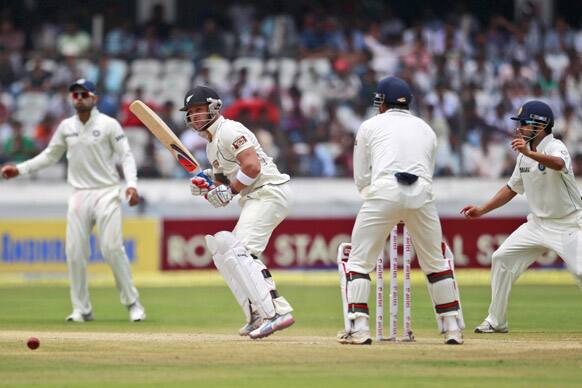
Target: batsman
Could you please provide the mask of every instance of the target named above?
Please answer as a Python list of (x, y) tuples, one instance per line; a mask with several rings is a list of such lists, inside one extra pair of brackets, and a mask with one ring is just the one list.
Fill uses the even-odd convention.
[(421, 119), (411, 114), (410, 107), (412, 96), (409, 86), (404, 80), (396, 77), (386, 77), (378, 83), (374, 104), (379, 110), (379, 114), (365, 121), (358, 130), (354, 152), (354, 178), (357, 187), (365, 199), (356, 219), (352, 234), (352, 247), (346, 268), (348, 315), (352, 327), (340, 334), (338, 340), (341, 344), (371, 344), (368, 303), (371, 285), (370, 275), (393, 227), (402, 220), (408, 228), (421, 268), (427, 277), (429, 292), (433, 302), (440, 331), (444, 335), (446, 344), (463, 344), (462, 329), (464, 328), (458, 290), (452, 269), (444, 258), (441, 245), (442, 232), (432, 190), (432, 180), (437, 142), (435, 133), (429, 125)]
[(260, 258), (274, 230), (287, 216), (292, 194), (288, 175), (280, 173), (273, 161), (263, 150), (253, 133), (239, 122), (226, 119), (220, 114), (222, 103), (218, 95), (213, 89), (203, 86), (197, 86), (186, 94), (182, 111), (186, 112), (186, 124), (208, 141), (206, 152), (212, 168), (204, 171), (212, 183), (201, 177), (191, 179), (191, 191), (194, 196), (203, 196), (216, 208), (227, 206), (236, 195), (240, 196), (241, 215), (233, 231), (222, 231), (206, 237), (207, 246), (212, 255), (216, 267), (225, 280), (245, 314), (246, 324), (239, 330), (239, 334), (253, 339), (262, 338), (292, 325), (294, 320), (291, 314), (292, 308), (286, 299), (279, 294), (271, 274)]

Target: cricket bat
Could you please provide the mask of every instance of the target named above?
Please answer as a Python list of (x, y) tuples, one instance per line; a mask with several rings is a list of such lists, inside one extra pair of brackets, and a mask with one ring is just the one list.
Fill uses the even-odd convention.
[(183, 168), (188, 172), (193, 174), (200, 170), (200, 166), (194, 157), (173, 132), (157, 114), (143, 102), (139, 100), (135, 100), (130, 105), (129, 109), (164, 146), (171, 152)]

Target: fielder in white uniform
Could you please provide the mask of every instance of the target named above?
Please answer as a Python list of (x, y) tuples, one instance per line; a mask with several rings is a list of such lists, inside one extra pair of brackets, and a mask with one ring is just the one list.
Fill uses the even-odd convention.
[(217, 93), (208, 87), (197, 86), (186, 94), (184, 106), (181, 110), (186, 112), (186, 123), (201, 136), (208, 140), (207, 155), (213, 168), (203, 172), (207, 178), (197, 177), (191, 180), (192, 195), (203, 195), (215, 207), (227, 206), (236, 194), (240, 195), (241, 214), (233, 232), (224, 231), (206, 236), (207, 246), (212, 253), (215, 265), (227, 283), (246, 316), (247, 323), (239, 330), (239, 334), (253, 339), (265, 337), (278, 330), (285, 329), (294, 323), (291, 306), (284, 297), (280, 296), (270, 273), (260, 258), (274, 230), (287, 215), (292, 195), (288, 175), (280, 173), (270, 157), (265, 154), (253, 133), (239, 122), (226, 119), (219, 114), (222, 103)]
[(513, 119), (519, 121), (519, 126), (516, 131), (517, 138), (512, 141), (512, 148), (520, 153), (517, 158), (514, 171), (507, 185), (503, 187), (483, 206), (467, 205), (460, 212), (470, 219), (477, 218), (506, 204), (518, 194), (525, 194), (531, 210), (526, 222), (513, 232), (493, 254), (491, 276), (492, 297), (488, 317), (475, 329), (475, 333), (508, 333), (507, 309), (512, 285), (529, 266), (546, 251), (550, 249), (558, 253), (564, 260), (577, 281), (582, 285), (582, 202), (572, 169), (572, 161), (565, 145), (552, 135), (553, 113), (548, 105), (540, 101), (533, 100), (524, 104)]
[(396, 77), (387, 77), (379, 82), (375, 101), (380, 113), (362, 124), (357, 133), (354, 155), (354, 177), (357, 188), (363, 194), (365, 201), (357, 216), (351, 239), (352, 247), (347, 266), (347, 289), (348, 317), (352, 322), (352, 329), (339, 336), (338, 341), (344, 344), (371, 344), (368, 303), (371, 283), (369, 274), (374, 270), (377, 258), (385, 246), (387, 238), (394, 225), (402, 221), (407, 225), (422, 270), (427, 276), (429, 289), (438, 319), (439, 328), (447, 344), (463, 344), (462, 331), (464, 327), (460, 313), (459, 297), (453, 272), (444, 258), (441, 248), (442, 233), (432, 191), (432, 177), (434, 168), (437, 141), (433, 129), (421, 119), (412, 115), (409, 110), (412, 95), (406, 82)]
[(119, 123), (114, 119), (98, 111), (95, 107), (98, 98), (94, 84), (84, 79), (78, 79), (70, 88), (73, 104), (77, 114), (61, 122), (46, 149), (34, 158), (17, 165), (4, 165), (1, 171), (4, 178), (8, 179), (16, 176), (35, 172), (58, 162), (66, 151), (68, 163), (68, 181), (75, 189), (69, 200), (67, 219), (66, 252), (70, 283), (70, 293), (73, 311), (65, 320), (79, 322), (94, 320), (89, 296), (86, 267), (90, 251), (90, 233), (95, 225), (101, 251), (105, 260), (112, 269), (120, 296), (121, 303), (129, 308), (129, 317), (131, 321), (140, 321), (146, 319), (145, 311), (139, 300), (138, 292), (133, 284), (129, 260), (124, 249), (122, 235), (119, 177), (116, 169), (114, 156), (118, 156), (121, 161), (127, 185), (125, 195), (131, 207), (138, 204), (139, 198), (136, 187), (137, 180), (135, 162), (130, 150), (128, 142)]

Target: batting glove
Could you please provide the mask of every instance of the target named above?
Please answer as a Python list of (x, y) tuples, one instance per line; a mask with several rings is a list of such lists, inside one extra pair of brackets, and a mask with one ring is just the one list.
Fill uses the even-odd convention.
[(215, 188), (209, 191), (207, 195), (206, 194), (206, 199), (216, 208), (227, 206), (234, 196), (229, 186), (224, 185), (220, 185)]
[(201, 177), (195, 177), (191, 179), (190, 188), (193, 196), (203, 196), (207, 194), (210, 190), (210, 187), (207, 180)]

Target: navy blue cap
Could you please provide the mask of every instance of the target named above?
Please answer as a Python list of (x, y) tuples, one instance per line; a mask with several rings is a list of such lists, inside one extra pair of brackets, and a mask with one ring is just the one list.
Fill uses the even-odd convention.
[(77, 80), (69, 87), (69, 91), (73, 91), (74, 87), (79, 87), (84, 89), (94, 95), (97, 95), (96, 87), (95, 87), (94, 83), (83, 78)]
[(404, 80), (394, 76), (389, 76), (379, 81), (376, 92), (374, 105), (378, 106), (382, 104), (382, 102), (390, 104), (409, 105), (412, 100), (412, 94), (409, 85)]
[(541, 101), (537, 100), (531, 100), (522, 105), (519, 109), (516, 116), (510, 118), (513, 120), (533, 120), (539, 123), (547, 124), (546, 126), (552, 127), (554, 122), (554, 118), (553, 113), (550, 107), (545, 103)]

